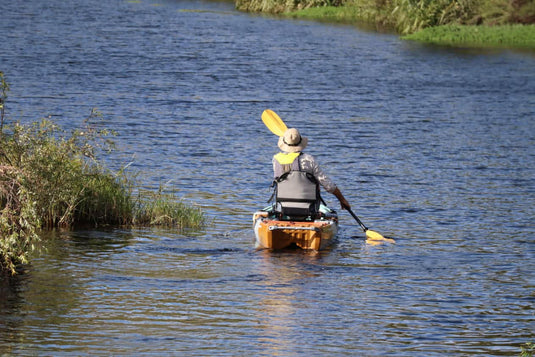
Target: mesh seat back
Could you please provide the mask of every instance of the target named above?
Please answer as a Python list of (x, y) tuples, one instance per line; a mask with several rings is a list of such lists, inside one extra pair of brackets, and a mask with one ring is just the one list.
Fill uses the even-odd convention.
[(318, 184), (314, 176), (309, 173), (301, 171), (291, 171), (284, 174), (277, 180), (276, 201), (278, 209), (284, 216), (288, 216), (292, 218), (298, 218), (314, 217), (318, 212), (320, 200)]

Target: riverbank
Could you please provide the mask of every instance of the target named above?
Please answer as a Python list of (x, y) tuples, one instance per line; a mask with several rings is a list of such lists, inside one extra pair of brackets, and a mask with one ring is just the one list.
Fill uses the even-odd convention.
[(431, 44), (455, 47), (474, 48), (501, 48), (522, 49), (535, 50), (535, 25), (507, 25), (491, 27), (485, 26), (475, 26), (447, 25), (437, 27), (427, 28), (409, 35), (402, 36), (403, 39), (417, 41)]
[(520, 0), (513, 2), (509, 0), (483, 1), (444, 1), (428, 2), (421, 0), (415, 3), (405, 0), (382, 1), (360, 0), (320, 1), (322, 0), (289, 2), (284, 3), (272, 0), (236, 0), (236, 8), (243, 11), (277, 14), (281, 16), (300, 19), (357, 25), (358, 27), (372, 28), (377, 31), (397, 33), (404, 39), (440, 45), (479, 48), (506, 48), (535, 49), (535, 6), (533, 2)]
[[(422, 42), (437, 45), (468, 48), (511, 48), (535, 50), (535, 25), (521, 25), (523, 24), (490, 26), (482, 25), (469, 25), (450, 24), (423, 28), (414, 32), (409, 31), (405, 34), (400, 34), (402, 39)], [(331, 7), (312, 8), (282, 13), (283, 16), (294, 18), (348, 24), (354, 24), (368, 28), (373, 27), (376, 31), (389, 32), (397, 32), (392, 25), (385, 21), (374, 22), (374, 17), (368, 12), (364, 12), (354, 7)]]

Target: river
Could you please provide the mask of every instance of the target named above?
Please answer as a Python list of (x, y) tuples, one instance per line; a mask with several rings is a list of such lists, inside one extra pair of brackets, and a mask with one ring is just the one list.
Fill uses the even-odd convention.
[[(524, 343), (535, 342), (535, 55), (531, 52), (456, 50), (403, 41), (394, 35), (371, 32), (353, 27), (238, 13), (229, 2), (180, 1), (2, 0), (0, 68), (10, 85), (6, 121), (30, 122), (47, 116), (67, 129), (79, 126), (94, 107), (103, 114), (102, 125), (118, 132), (116, 153), (107, 159), (111, 167), (133, 170), (147, 188), (175, 190), (184, 200), (203, 207), (211, 223), (199, 233), (157, 229), (104, 229), (49, 232), (43, 235), (44, 251), (35, 256), (22, 275), (0, 285), (0, 354), (23, 356), (93, 355), (364, 356), (518, 356)], [(297, 127), (309, 140), (308, 150), (338, 185), (365, 225), (396, 240), (395, 244), (368, 246), (358, 225), (347, 212), (340, 211), (340, 231), (335, 245), (320, 253), (254, 250), (251, 213), (265, 206), (270, 195), (271, 157), (277, 150), (277, 140), (260, 121), (265, 108), (274, 109), (290, 127)], [(327, 203), (336, 207), (336, 198), (324, 192)]]

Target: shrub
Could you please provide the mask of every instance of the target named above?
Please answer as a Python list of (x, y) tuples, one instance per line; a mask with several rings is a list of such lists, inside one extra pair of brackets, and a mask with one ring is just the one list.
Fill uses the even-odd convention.
[(40, 239), (36, 232), (39, 226), (39, 219), (36, 210), (36, 205), (24, 184), (24, 176), (20, 170), (11, 166), (0, 165), (0, 271), (8, 272), (15, 275), (17, 265), (27, 263), (27, 253), (35, 248), (34, 244)]
[[(95, 156), (96, 148), (100, 146), (99, 142), (108, 132), (103, 130), (97, 131), (89, 122), (99, 114), (93, 111), (85, 121), (87, 127), (83, 130), (75, 130), (69, 135), (52, 122), (46, 119), (27, 125), (15, 124), (7, 127), (8, 135), (4, 131), (2, 146), (2, 155), (6, 163), (19, 169), (23, 175), (23, 185), (29, 188), (32, 200), (36, 202), (37, 213), (44, 227), (68, 227), (76, 222), (76, 217), (82, 217), (78, 209), (86, 207), (88, 201), (101, 204), (110, 205), (113, 197), (105, 194), (111, 191), (115, 191), (115, 195), (124, 193), (113, 176), (100, 166)], [(117, 215), (118, 211), (103, 210), (110, 218)], [(103, 201), (88, 200), (95, 195)], [(113, 203), (115, 209), (122, 208)], [(111, 218), (112, 224), (117, 222)]]

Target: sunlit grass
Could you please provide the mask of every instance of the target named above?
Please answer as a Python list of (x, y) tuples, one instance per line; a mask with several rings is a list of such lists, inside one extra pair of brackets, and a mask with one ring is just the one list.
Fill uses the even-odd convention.
[(305, 9), (287, 12), (285, 14), (286, 16), (296, 18), (320, 21), (343, 23), (349, 24), (362, 22), (369, 23), (375, 22), (375, 13), (373, 9), (367, 6), (347, 5), (349, 6), (339, 7), (331, 6), (307, 8)]
[(448, 25), (428, 28), (402, 38), (412, 40), (434, 44), (461, 47), (479, 47), (535, 49), (535, 25), (507, 25), (488, 27), (490, 26), (472, 26)]
[(198, 229), (203, 228), (206, 221), (204, 213), (200, 208), (184, 202), (171, 193), (153, 192), (145, 192), (139, 196), (134, 208), (133, 223), (137, 225), (152, 226), (158, 225), (173, 228), (185, 228)]

